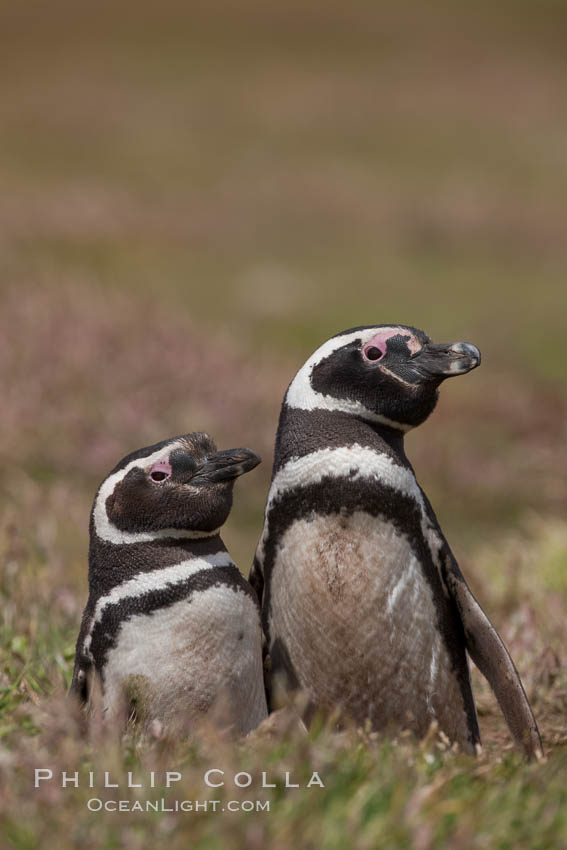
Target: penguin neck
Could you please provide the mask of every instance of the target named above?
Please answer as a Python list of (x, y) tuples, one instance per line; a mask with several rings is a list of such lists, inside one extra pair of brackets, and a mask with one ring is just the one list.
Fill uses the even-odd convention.
[(199, 540), (172, 538), (159, 538), (153, 541), (118, 545), (103, 540), (91, 532), (89, 552), (89, 584), (91, 592), (97, 596), (106, 593), (113, 587), (141, 573), (162, 569), (185, 561), (201, 558), (205, 559), (224, 552), (229, 558), (227, 550), (219, 534)]
[(397, 456), (405, 464), (409, 463), (405, 451), (405, 432), (398, 429), (363, 421), (361, 420), (362, 424), (374, 432), (378, 441), (384, 443), (389, 447), (393, 454)]
[(284, 405), (281, 412), (276, 440), (273, 473), (274, 474), (291, 460), (327, 448), (336, 448), (360, 445), (389, 456), (396, 464), (412, 469), (404, 449), (404, 434), (401, 430), (368, 421), (348, 413), (316, 409), (309, 411), (290, 407)]

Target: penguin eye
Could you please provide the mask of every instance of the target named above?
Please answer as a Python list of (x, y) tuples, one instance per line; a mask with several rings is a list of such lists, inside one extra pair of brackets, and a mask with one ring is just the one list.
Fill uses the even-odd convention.
[(149, 476), (152, 481), (156, 483), (159, 483), (167, 479), (171, 476), (172, 470), (170, 463), (167, 461), (162, 461), (153, 465), (150, 471)]
[(386, 352), (375, 346), (369, 346), (363, 350), (363, 355), (366, 360), (373, 362), (379, 361), (385, 356)]

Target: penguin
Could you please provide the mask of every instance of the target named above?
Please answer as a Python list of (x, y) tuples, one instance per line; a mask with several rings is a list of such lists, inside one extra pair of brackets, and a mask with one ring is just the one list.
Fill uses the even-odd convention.
[(102, 694), (103, 717), (117, 724), (122, 716), (134, 718), (144, 730), (157, 727), (188, 732), (203, 717), (243, 735), (255, 728), (267, 715), (263, 676), (261, 621), (257, 597), (228, 554), (219, 533), (231, 510), (234, 479), (258, 465), (260, 457), (246, 448), (218, 451), (213, 440), (205, 433), (191, 433), (162, 441), (129, 454), (115, 466), (96, 493), (90, 519), (89, 594), (76, 647), (76, 660), (70, 691), (86, 709), (92, 705), (94, 692)]
[(504, 644), (470, 590), (404, 451), (404, 434), (425, 422), (436, 406), (439, 386), (445, 379), (467, 373), (481, 364), (479, 348), (469, 343), (434, 344), (424, 331), (405, 325), (373, 325), (345, 330), (323, 343), (299, 370), (285, 393), (277, 431), (272, 478), (265, 509), (264, 524), (250, 577), (261, 601), (270, 673), (269, 690), (272, 707), (298, 692), (303, 694), (306, 717), (317, 709), (387, 733), (408, 729), (421, 739), (434, 724), (458, 748), (473, 755), (480, 750), (480, 733), (470, 679), (467, 653), (491, 684), (517, 746), (530, 758), (543, 754), (538, 728), (518, 674)]

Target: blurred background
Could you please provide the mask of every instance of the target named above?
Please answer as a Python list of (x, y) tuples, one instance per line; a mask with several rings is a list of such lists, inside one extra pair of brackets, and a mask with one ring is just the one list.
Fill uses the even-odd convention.
[(296, 369), (324, 339), (352, 325), (393, 322), (417, 325), (438, 341), (471, 340), (483, 350), (482, 368), (443, 387), (439, 407), (427, 424), (407, 438), (408, 455), (480, 597), (513, 608), (520, 565), (546, 589), (566, 590), (566, 367), (565, 362), (567, 242), (567, 6), (557, 2), (445, 3), (262, 3), (257, 0), (193, 2), (20, 3), (3, 9), (0, 33), (0, 320), (2, 520), (8, 579), (25, 562), (44, 602), (72, 641), (86, 593), (88, 515), (96, 486), (118, 460), (133, 449), (188, 430), (209, 430), (222, 448), (246, 444), (262, 453), (264, 464), (239, 482), (225, 540), (246, 574), (259, 535), (281, 397)]
[[(553, 0), (347, 2), (231, 0), (94, 2), (2, 3), (0, 33), (0, 622), (0, 830), (10, 848), (125, 847), (169, 846), (231, 848), (268, 846), (265, 835), (280, 833), (274, 846), (339, 846), (341, 830), (360, 847), (559, 847), (565, 836), (565, 772), (567, 697), (567, 364), (567, 4)], [(482, 368), (443, 386), (437, 411), (406, 440), (407, 451), (474, 592), (503, 636), (523, 677), (551, 759), (535, 771), (501, 757), (513, 746), (492, 694), (472, 670), (486, 756), (476, 767), (419, 763), (361, 745), (329, 759), (327, 795), (288, 799), (269, 820), (197, 818), (92, 819), (81, 794), (30, 794), (30, 773), (37, 763), (68, 771), (80, 762), (108, 770), (108, 751), (94, 752), (72, 730), (62, 698), (73, 670), (74, 646), (87, 593), (88, 519), (96, 487), (120, 458), (136, 448), (191, 430), (208, 430), (221, 448), (246, 445), (262, 453), (264, 463), (236, 484), (234, 508), (222, 536), (246, 575), (259, 537), (281, 398), (295, 371), (321, 342), (344, 328), (372, 323), (404, 323), (423, 328), (437, 342), (471, 341), (483, 351)], [(303, 739), (295, 752), (286, 743), (256, 757), (282, 767), (321, 763), (321, 744), (307, 757)], [(200, 768), (189, 753), (185, 795), (200, 794)], [(125, 746), (122, 768), (132, 769), (133, 750)], [(152, 748), (136, 752), (153, 767)], [(416, 833), (409, 845), (399, 839), (403, 830)], [(249, 770), (246, 751), (234, 762)]]

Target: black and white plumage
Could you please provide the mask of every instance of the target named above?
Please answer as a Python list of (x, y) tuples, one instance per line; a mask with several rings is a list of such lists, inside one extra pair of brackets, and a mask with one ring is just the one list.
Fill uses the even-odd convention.
[(262, 636), (257, 596), (231, 559), (218, 533), (231, 509), (235, 477), (254, 468), (261, 459), (247, 448), (219, 452), (208, 435), (194, 432), (147, 447), (126, 456), (100, 485), (91, 514), (89, 562), (89, 596), (78, 640), (71, 691), (87, 704), (96, 677), (100, 680), (105, 716), (117, 716), (123, 711), (134, 713), (144, 726), (155, 720), (178, 730), (187, 730), (205, 714), (245, 734), (267, 716), (262, 667)]
[(379, 325), (348, 330), (328, 340), (310, 357), (291, 382), (283, 402), (276, 441), (272, 480), (265, 511), (265, 522), (250, 579), (262, 601), (263, 624), (271, 660), (273, 695), (303, 690), (312, 708), (337, 709), (360, 724), (369, 719), (375, 729), (409, 728), (422, 737), (433, 722), (466, 752), (476, 753), (480, 740), (466, 651), (491, 683), (516, 742), (530, 757), (542, 753), (538, 729), (518, 675), (505, 646), (470, 591), (404, 451), (404, 433), (423, 422), (435, 408), (440, 383), (447, 377), (466, 373), (480, 364), (480, 352), (470, 344), (433, 345), (425, 333), (412, 327)]

